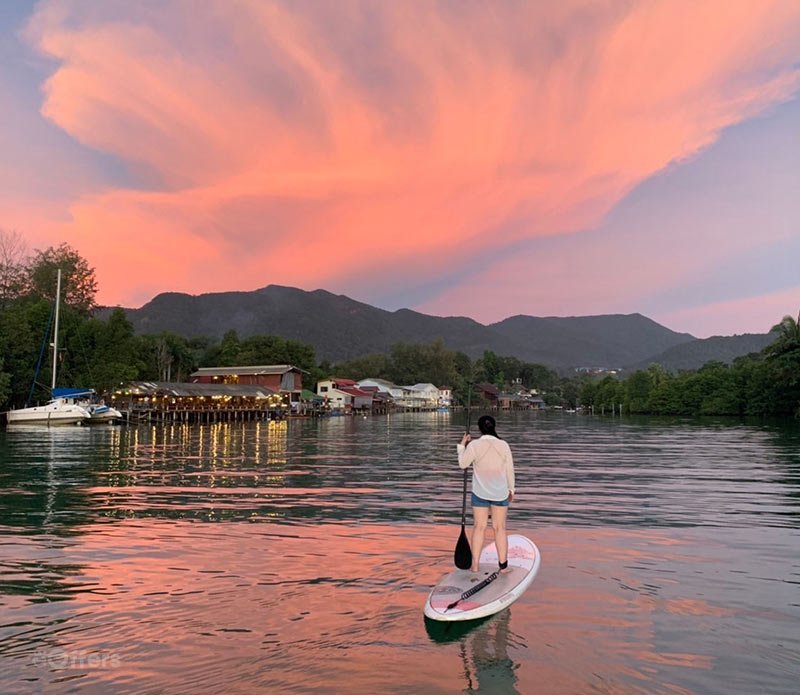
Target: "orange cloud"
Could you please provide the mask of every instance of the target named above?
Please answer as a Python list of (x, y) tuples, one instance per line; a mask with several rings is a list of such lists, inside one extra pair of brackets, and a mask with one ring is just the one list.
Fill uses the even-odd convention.
[[(45, 86), (44, 115), (86, 146), (118, 157), (139, 180), (137, 188), (92, 190), (69, 202), (70, 222), (56, 227), (61, 239), (75, 240), (97, 268), (104, 303), (131, 303), (163, 290), (206, 291), (255, 288), (273, 281), (303, 287), (342, 287), (366, 265), (381, 273), (405, 273), (409, 283), (435, 279), (445, 258), (451, 265), (473, 261), (486, 251), (544, 235), (565, 234), (592, 227), (634, 186), (672, 162), (690, 157), (717, 138), (719, 131), (795, 94), (800, 84), (800, 7), (793, 1), (674, 4), (670, 1), (548, 4), (458, 5), (450, 9), (427, 4), (342, 2), (310, 6), (258, 1), (163, 4), (155, 8), (73, 1), (40, 3), (27, 29), (28, 40), (58, 64)], [(443, 295), (428, 302), (456, 313)]]

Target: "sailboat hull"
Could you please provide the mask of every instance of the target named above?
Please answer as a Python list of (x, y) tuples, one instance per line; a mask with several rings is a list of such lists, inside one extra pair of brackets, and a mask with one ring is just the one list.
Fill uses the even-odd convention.
[(81, 406), (68, 404), (59, 399), (42, 406), (37, 406), (8, 411), (6, 417), (8, 424), (66, 425), (81, 423), (90, 420), (90, 413)]

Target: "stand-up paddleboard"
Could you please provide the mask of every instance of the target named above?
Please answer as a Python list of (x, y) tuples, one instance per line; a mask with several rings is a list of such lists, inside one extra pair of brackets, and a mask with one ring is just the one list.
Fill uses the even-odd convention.
[(536, 577), (541, 561), (540, 552), (533, 542), (521, 535), (509, 535), (508, 573), (498, 572), (498, 557), (494, 542), (482, 550), (479, 562), (479, 570), (476, 574), (468, 570), (455, 570), (444, 577), (433, 589), (429, 595), (424, 608), (425, 617), (439, 621), (462, 621), (478, 619), (498, 612), (518, 599)]

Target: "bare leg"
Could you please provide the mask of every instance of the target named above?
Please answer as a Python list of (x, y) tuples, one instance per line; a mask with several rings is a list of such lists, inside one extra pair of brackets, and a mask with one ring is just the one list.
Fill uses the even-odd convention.
[[(504, 506), (499, 506), (491, 505), (492, 526), (494, 531), (495, 539), (498, 555), (498, 560), (501, 564), (508, 561), (508, 543), (506, 525), (507, 512), (508, 508)], [(509, 571), (506, 568), (505, 572)]]
[(479, 568), (479, 559), (482, 548), (486, 528), (488, 523), (489, 513), (489, 508), (485, 507), (473, 507), (473, 524), (472, 543), (471, 547), (473, 556), (471, 571), (477, 572)]

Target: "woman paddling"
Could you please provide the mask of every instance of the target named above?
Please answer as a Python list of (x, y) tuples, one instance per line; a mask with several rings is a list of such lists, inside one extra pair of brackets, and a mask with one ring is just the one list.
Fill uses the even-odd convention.
[(508, 545), (506, 527), (506, 520), (509, 503), (513, 500), (515, 484), (513, 460), (509, 445), (497, 436), (495, 419), (487, 414), (478, 419), (478, 428), (483, 436), (473, 441), (467, 432), (457, 446), (459, 467), (465, 469), (472, 464), (473, 468), (471, 504), (473, 512), (472, 557), (472, 571), (477, 573), (480, 554), (488, 521), (490, 508), (500, 570), (507, 571), (508, 559)]

